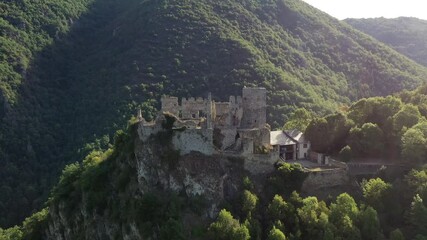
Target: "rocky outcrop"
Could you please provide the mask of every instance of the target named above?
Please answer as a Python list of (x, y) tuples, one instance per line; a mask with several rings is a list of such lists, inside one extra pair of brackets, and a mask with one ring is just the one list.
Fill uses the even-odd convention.
[[(75, 190), (69, 193), (69, 197), (50, 204), (48, 227), (45, 232), (45, 239), (65, 240), (78, 239), (144, 239), (144, 233), (137, 221), (138, 217), (128, 213), (126, 209), (141, 200), (145, 194), (164, 192), (171, 192), (185, 196), (189, 199), (196, 197), (202, 197), (207, 204), (200, 213), (195, 214), (202, 222), (214, 218), (220, 210), (218, 204), (224, 201), (237, 198), (241, 190), (241, 181), (246, 174), (243, 159), (229, 158), (218, 155), (207, 156), (196, 152), (182, 155), (164, 142), (162, 136), (153, 136), (143, 142), (137, 137), (133, 138), (133, 151), (125, 158), (117, 153), (114, 158), (105, 160), (111, 165), (107, 174), (107, 182), (102, 183), (105, 189), (103, 195), (104, 199), (98, 200), (96, 207), (91, 206), (95, 194), (99, 194), (95, 188), (95, 193)], [(125, 177), (129, 179), (125, 185), (120, 187), (117, 179)], [(128, 218), (126, 214), (134, 216)], [(124, 172), (126, 176), (122, 176)]]

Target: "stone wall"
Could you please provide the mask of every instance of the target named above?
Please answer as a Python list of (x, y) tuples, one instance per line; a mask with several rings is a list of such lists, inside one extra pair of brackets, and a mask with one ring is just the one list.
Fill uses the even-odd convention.
[(222, 137), (222, 141), (221, 150), (226, 150), (236, 144), (236, 140), (238, 139), (237, 130), (236, 128), (225, 128), (223, 129), (219, 129), (219, 131), (223, 138)]
[(164, 112), (169, 112), (177, 116), (179, 115), (180, 107), (178, 103), (178, 98), (176, 97), (166, 96), (162, 96), (161, 99), (161, 110)]
[(252, 155), (245, 158), (244, 167), (244, 169), (252, 173), (253, 174), (264, 174), (273, 172), (275, 169), (274, 164), (280, 159), (279, 157), (279, 153), (277, 152), (271, 152), (267, 154), (252, 154)]
[(172, 140), (173, 145), (176, 150), (180, 150), (180, 154), (184, 155), (194, 151), (194, 152), (198, 152), (202, 153), (206, 155), (211, 155), (215, 153), (215, 150), (213, 144), (213, 129), (187, 129), (183, 131), (175, 131)]
[(182, 99), (181, 108), (181, 115), (180, 117), (184, 119), (197, 119), (201, 117), (206, 117), (208, 112), (208, 106), (211, 106), (210, 105), (206, 99), (200, 98), (195, 99), (195, 98), (184, 98)]
[(302, 191), (307, 192), (324, 188), (330, 188), (332, 187), (348, 185), (350, 180), (348, 175), (346, 169), (336, 168), (338, 169), (333, 169), (318, 171), (309, 172), (308, 176), (305, 180), (302, 186)]

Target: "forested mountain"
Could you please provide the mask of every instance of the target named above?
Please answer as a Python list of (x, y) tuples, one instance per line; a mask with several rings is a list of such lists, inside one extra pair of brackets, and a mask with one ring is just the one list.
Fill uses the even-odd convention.
[(355, 28), (365, 33), (390, 46), (397, 51), (419, 63), (427, 67), (427, 20), (408, 17), (400, 17), (393, 19), (382, 18), (360, 19), (345, 19), (344, 21)]
[(54, 0), (42, 2), (23, 0), (1, 2), (0, 41), (2, 107), (0, 125), (1, 166), (0, 171), (0, 226), (8, 226), (18, 222), (34, 208), (38, 208), (46, 197), (50, 186), (65, 163), (79, 161), (89, 150), (107, 148), (115, 130), (126, 125), (129, 117), (141, 107), (147, 120), (151, 118), (159, 104), (158, 100), (162, 94), (182, 96), (205, 96), (210, 91), (218, 101), (238, 94), (243, 86), (262, 86), (268, 89), (269, 121), (274, 127), (282, 125), (288, 114), (297, 107), (304, 107), (318, 113), (330, 113), (340, 106), (362, 97), (388, 94), (405, 89), (413, 89), (427, 78), (427, 70), (373, 39), (298, 0), (272, 0), (268, 1), (194, 0), (181, 1), (163, 0), (116, 0), (76, 1)]

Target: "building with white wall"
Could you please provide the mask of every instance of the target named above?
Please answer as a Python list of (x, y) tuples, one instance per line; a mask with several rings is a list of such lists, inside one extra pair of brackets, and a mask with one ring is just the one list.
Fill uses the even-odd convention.
[(308, 151), (310, 147), (310, 143), (304, 138), (304, 134), (300, 131), (295, 129), (294, 130), (290, 130), (270, 131), (270, 143), (277, 152), (278, 150), (280, 157), (284, 160), (291, 160), (308, 159)]

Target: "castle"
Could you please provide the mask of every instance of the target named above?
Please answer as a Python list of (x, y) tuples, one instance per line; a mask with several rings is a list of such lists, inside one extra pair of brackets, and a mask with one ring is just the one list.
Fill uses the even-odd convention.
[(172, 140), (174, 148), (182, 154), (186, 154), (195, 151), (208, 155), (219, 154), (225, 154), (243, 156), (268, 155), (271, 148), (270, 143), (270, 127), (266, 122), (266, 94), (267, 92), (265, 88), (254, 88), (244, 87), (242, 91), (242, 96), (230, 96), (228, 102), (215, 102), (212, 98), (210, 93), (207, 98), (184, 98), (179, 101), (178, 97), (166, 96), (162, 96), (161, 101), (161, 109), (155, 121), (147, 122), (139, 115), (140, 121), (138, 132), (140, 139), (144, 141), (157, 132), (164, 130), (164, 123), (167, 117), (173, 117), (174, 121), (171, 130), (175, 130)]

